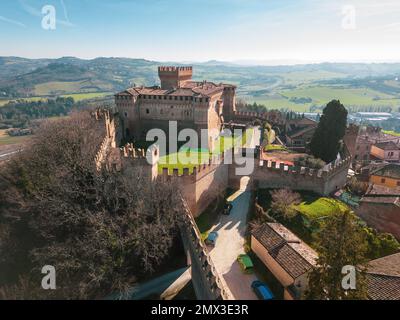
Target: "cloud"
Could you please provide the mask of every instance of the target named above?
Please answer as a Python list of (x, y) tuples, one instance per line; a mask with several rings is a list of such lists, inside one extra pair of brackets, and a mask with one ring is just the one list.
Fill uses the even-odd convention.
[(25, 28), (26, 26), (26, 25), (20, 22), (15, 20), (9, 19), (3, 16), (0, 16), (0, 21), (1, 21), (11, 24), (21, 27)]
[[(24, 11), (33, 16), (39, 17), (43, 17), (43, 15), (41, 11), (30, 5), (24, 0), (18, 0), (20, 4)], [(69, 27), (74, 27), (75, 25), (69, 21), (67, 9), (65, 4), (63, 0), (61, 0), (61, 5), (63, 8), (64, 14), (64, 18), (65, 20), (57, 18), (57, 24), (58, 24)]]

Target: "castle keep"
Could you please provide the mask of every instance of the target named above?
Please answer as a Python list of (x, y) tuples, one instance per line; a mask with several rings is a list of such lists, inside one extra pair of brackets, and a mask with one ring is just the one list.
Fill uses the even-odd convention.
[(204, 129), (208, 130), (208, 148), (213, 149), (213, 143), (217, 137), (225, 120), (232, 118), (235, 113), (236, 86), (226, 84), (216, 84), (212, 82), (192, 80), (193, 71), (192, 67), (159, 67), (158, 70), (161, 86), (145, 87), (133, 87), (115, 95), (115, 102), (119, 113), (123, 136), (126, 139), (140, 140), (145, 138), (146, 134), (150, 129), (158, 128), (168, 132), (169, 121), (177, 121), (178, 129), (191, 128), (197, 131), (200, 137), (200, 130)]

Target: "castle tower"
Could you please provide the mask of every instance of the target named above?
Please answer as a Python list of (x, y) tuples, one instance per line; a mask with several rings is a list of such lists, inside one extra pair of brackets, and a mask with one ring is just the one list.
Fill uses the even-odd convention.
[(226, 86), (224, 89), (224, 95), (223, 112), (224, 118), (227, 122), (233, 118), (236, 111), (236, 87), (234, 86)]
[(158, 68), (158, 72), (161, 83), (161, 88), (167, 90), (175, 88), (179, 88), (186, 82), (192, 79), (193, 67), (180, 67), (166, 66), (162, 66)]

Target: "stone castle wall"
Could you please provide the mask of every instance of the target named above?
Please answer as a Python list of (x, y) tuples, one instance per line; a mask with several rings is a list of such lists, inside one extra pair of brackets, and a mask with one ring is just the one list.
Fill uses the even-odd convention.
[(202, 300), (232, 300), (233, 297), (224, 279), (215, 268), (206, 246), (201, 239), (201, 235), (196, 223), (188, 207), (184, 201), (186, 207), (181, 233), (185, 250), (190, 261), (192, 282), (193, 284), (197, 299)]

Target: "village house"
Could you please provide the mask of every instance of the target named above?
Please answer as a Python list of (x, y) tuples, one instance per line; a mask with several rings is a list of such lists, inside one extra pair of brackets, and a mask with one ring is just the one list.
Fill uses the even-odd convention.
[(366, 136), (359, 136), (356, 143), (354, 155), (354, 160), (357, 161), (364, 162), (368, 163), (370, 161), (371, 149), (371, 148), (373, 144), (370, 139)]
[(400, 187), (400, 164), (396, 164), (390, 163), (392, 164), (387, 164), (382, 167), (377, 169), (373, 171), (371, 171), (370, 176), (369, 182), (372, 184), (384, 186), (390, 188), (396, 188)]
[(371, 300), (400, 300), (400, 253), (394, 254), (368, 262), (366, 274), (367, 280), (368, 295)]
[(364, 196), (362, 197), (356, 210), (356, 214), (366, 222), (371, 227), (381, 232), (390, 233), (400, 240), (400, 188), (394, 189), (379, 185), (371, 185)]
[(371, 146), (371, 159), (379, 160), (383, 161), (392, 162), (399, 162), (400, 156), (400, 148), (395, 142), (391, 141), (387, 141), (385, 142), (380, 142), (376, 143)]
[(277, 223), (267, 223), (253, 230), (251, 238), (251, 249), (265, 265), (284, 288), (284, 300), (290, 300), (301, 299), (308, 287), (308, 276), (310, 271), (316, 266), (317, 254), (315, 251), (289, 230), (281, 224)]
[(293, 119), (287, 121), (285, 125), (285, 129), (284, 140), (287, 147), (294, 150), (304, 152), (308, 144), (310, 143), (313, 136), (318, 125), (316, 121), (309, 119), (305, 117)]

